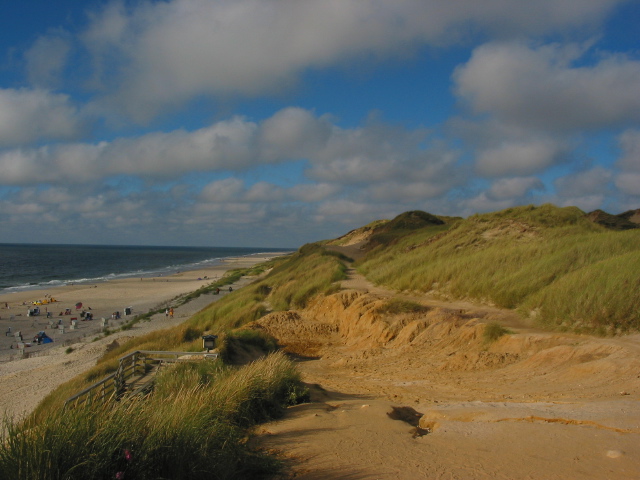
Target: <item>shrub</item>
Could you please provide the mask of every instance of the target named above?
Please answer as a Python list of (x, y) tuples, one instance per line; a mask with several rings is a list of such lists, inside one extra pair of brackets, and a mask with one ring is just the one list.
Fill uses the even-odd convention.
[(378, 312), (391, 315), (405, 313), (422, 313), (428, 311), (428, 307), (411, 301), (394, 298), (379, 307)]
[(489, 322), (485, 327), (483, 333), (484, 343), (491, 343), (495, 341), (504, 335), (512, 333), (511, 331), (503, 326), (497, 322)]

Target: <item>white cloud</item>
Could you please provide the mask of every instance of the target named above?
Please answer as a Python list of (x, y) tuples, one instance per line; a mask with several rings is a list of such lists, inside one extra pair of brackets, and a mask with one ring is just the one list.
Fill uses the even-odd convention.
[(260, 142), (264, 150), (263, 156), (268, 159), (276, 159), (284, 157), (290, 158), (303, 158), (311, 152), (323, 148), (332, 134), (333, 126), (327, 117), (316, 118), (311, 111), (299, 108), (290, 107), (279, 111), (264, 121), (261, 127)]
[(529, 193), (532, 190), (543, 190), (544, 186), (541, 180), (536, 177), (515, 177), (513, 178), (506, 178), (500, 179), (494, 182), (487, 193), (489, 197), (496, 200), (511, 199), (522, 197)]
[(558, 195), (562, 197), (582, 197), (605, 193), (610, 187), (610, 182), (613, 176), (610, 170), (603, 167), (594, 167), (592, 169), (571, 174), (558, 178), (554, 181)]
[(572, 130), (617, 126), (627, 121), (640, 122), (640, 62), (621, 55), (604, 56), (593, 65), (578, 66), (585, 53), (585, 49), (576, 45), (546, 45), (535, 48), (519, 43), (489, 43), (475, 49), (471, 58), (465, 65), (458, 67), (454, 75), (456, 93), (467, 102), (476, 113), (489, 113), (504, 122), (537, 129), (543, 131)]
[[(615, 179), (614, 184), (625, 194), (633, 197), (640, 196), (640, 130), (629, 129), (625, 131), (618, 136), (618, 141), (621, 151), (621, 155), (616, 164), (620, 170)], [(627, 200), (627, 202), (636, 202), (639, 200), (635, 199), (633, 200)], [(634, 206), (631, 208), (638, 208)]]
[(589, 212), (602, 207), (603, 203), (605, 200), (605, 195), (601, 194), (596, 194), (592, 195), (586, 195), (578, 197), (559, 198), (556, 202), (559, 206), (563, 207), (570, 206), (576, 206), (585, 212)]
[(513, 199), (500, 199), (490, 198), (486, 192), (482, 192), (471, 198), (463, 199), (459, 202), (458, 211), (464, 211), (466, 216), (475, 213), (487, 212), (501, 210), (517, 205), (515, 204)]
[[(192, 132), (181, 130), (163, 133), (159, 132), (94, 144), (81, 143), (61, 144), (29, 149), (17, 149), (0, 152), (0, 167), (4, 173), (1, 183), (7, 185), (28, 185), (34, 183), (34, 172), (47, 172), (46, 179), (48, 183), (101, 181), (113, 175), (135, 176), (150, 180), (176, 179), (189, 172), (243, 172), (258, 166), (304, 159), (311, 165), (305, 172), (309, 179), (322, 185), (307, 193), (297, 190), (296, 195), (309, 197), (326, 195), (334, 186), (349, 185), (387, 184), (387, 194), (379, 188), (377, 196), (402, 196), (402, 191), (413, 198), (417, 196), (429, 197), (461, 182), (465, 175), (455, 167), (459, 156), (438, 140), (426, 145), (423, 133), (375, 124), (353, 129), (341, 129), (333, 125), (324, 117), (316, 117), (311, 112), (300, 109), (284, 109), (259, 124), (236, 116)], [(253, 195), (259, 195), (260, 186), (256, 186)], [(292, 178), (293, 183), (301, 178)], [(273, 190), (270, 195), (279, 195)]]
[(407, 203), (423, 201), (424, 200), (434, 198), (443, 194), (449, 190), (455, 182), (452, 182), (450, 178), (435, 178), (430, 182), (407, 182), (389, 181), (372, 185), (366, 189), (368, 193), (375, 201)]
[(615, 185), (624, 193), (628, 195), (640, 196), (640, 172), (626, 172), (626, 173), (619, 174), (615, 180)]
[(39, 37), (25, 54), (27, 76), (31, 84), (40, 87), (57, 87), (61, 81), (60, 77), (64, 68), (71, 49), (71, 39), (61, 31), (60, 33), (46, 35)]
[(241, 180), (232, 178), (222, 180), (213, 182), (204, 187), (201, 192), (200, 197), (204, 200), (215, 203), (224, 203), (230, 201), (235, 201), (240, 194), (244, 192), (244, 184)]
[(309, 203), (319, 202), (333, 197), (339, 193), (340, 189), (337, 185), (326, 183), (321, 183), (317, 184), (302, 184), (294, 186), (289, 189), (289, 193), (294, 201), (299, 201)]
[(165, 2), (143, 2), (125, 7), (124, 2), (110, 2), (103, 10), (92, 15), (90, 24), (83, 36), (84, 43), (94, 56), (96, 84), (106, 86), (112, 93), (109, 101), (115, 101), (136, 120), (145, 121), (167, 108), (173, 108), (198, 95), (233, 95), (252, 96), (290, 88), (306, 69), (323, 67), (365, 56), (377, 58), (400, 57), (425, 44), (440, 45), (459, 41), (470, 28), (498, 36), (515, 36), (552, 32), (560, 28), (597, 24), (621, 0), (591, 0), (583, 3), (570, 0), (542, 0), (534, 2), (516, 2), (505, 0), (443, 2), (419, 0), (259, 0), (174, 0)]
[(16, 146), (44, 139), (69, 139), (78, 136), (82, 128), (82, 119), (77, 110), (71, 103), (67, 95), (55, 94), (43, 89), (0, 89), (0, 147)]
[(617, 165), (624, 170), (634, 172), (640, 172), (640, 130), (627, 130), (620, 135), (618, 139), (622, 152), (622, 157), (618, 160)]
[(532, 136), (533, 138), (513, 140), (506, 140), (499, 144), (480, 151), (477, 158), (476, 168), (479, 173), (489, 176), (524, 175), (535, 173), (543, 170), (557, 162), (563, 153), (565, 146), (551, 138), (544, 138)]
[(245, 197), (246, 201), (254, 203), (254, 202), (263, 204), (268, 203), (274, 203), (282, 201), (284, 198), (284, 192), (282, 188), (269, 183), (262, 181), (251, 186), (248, 190)]

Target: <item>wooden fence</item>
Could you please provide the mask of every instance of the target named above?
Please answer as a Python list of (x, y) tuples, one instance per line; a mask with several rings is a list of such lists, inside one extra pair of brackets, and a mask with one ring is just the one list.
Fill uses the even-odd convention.
[(85, 403), (102, 402), (146, 391), (152, 386), (155, 375), (160, 367), (164, 365), (181, 361), (188, 361), (199, 357), (203, 359), (217, 359), (217, 354), (202, 352), (143, 351), (135, 351), (119, 359), (118, 369), (98, 382), (88, 387), (65, 401), (64, 407), (81, 405)]

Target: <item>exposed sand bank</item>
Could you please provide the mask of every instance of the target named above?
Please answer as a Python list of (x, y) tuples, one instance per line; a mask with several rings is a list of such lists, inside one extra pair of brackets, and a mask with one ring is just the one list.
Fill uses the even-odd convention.
[[(222, 265), (190, 271), (185, 271), (166, 277), (123, 279), (88, 285), (72, 285), (45, 290), (36, 290), (0, 296), (0, 329), (4, 335), (0, 336), (0, 411), (12, 417), (21, 416), (32, 411), (43, 398), (59, 385), (90, 368), (103, 353), (107, 344), (123, 337), (133, 337), (180, 324), (195, 313), (229, 292), (224, 288), (220, 295), (204, 295), (175, 309), (173, 319), (163, 313), (155, 315), (149, 322), (139, 322), (130, 330), (117, 332), (100, 339), (101, 318), (108, 319), (110, 328), (116, 328), (128, 319), (124, 317), (118, 321), (110, 321), (113, 312), (118, 311), (123, 315), (125, 307), (132, 307), (134, 315), (164, 306), (170, 300), (198, 289), (221, 277), (230, 269), (249, 267), (274, 257), (279, 254), (260, 254), (248, 256), (228, 258)], [(24, 351), (32, 358), (18, 359), (17, 341), (14, 334), (21, 330), (24, 341), (29, 343), (38, 331), (45, 331), (55, 342), (45, 345), (25, 347)], [(45, 300), (45, 294), (55, 298), (58, 302), (40, 306), (42, 314), (38, 316), (27, 316), (27, 310), (34, 300)], [(81, 301), (84, 309), (94, 314), (93, 321), (83, 321), (74, 306)], [(48, 322), (61, 320), (65, 328), (63, 333)], [(252, 280), (244, 278), (231, 286), (236, 290)], [(70, 330), (71, 318), (76, 318), (78, 329)], [(57, 315), (67, 308), (71, 309), (72, 315)], [(70, 345), (74, 349), (70, 354), (64, 353)], [(12, 331), (12, 336), (5, 335), (10, 326)], [(51, 318), (47, 318), (46, 311), (52, 312)]]
[[(256, 442), (264, 448), (278, 450), (291, 461), (292, 470), (281, 478), (301, 480), (338, 479), (502, 479), (509, 480), (640, 479), (640, 334), (610, 339), (546, 331), (513, 320), (513, 312), (460, 302), (448, 305), (420, 295), (404, 297), (429, 307), (427, 312), (390, 315), (377, 312), (384, 298), (395, 297), (399, 294), (374, 286), (351, 270), (349, 280), (341, 283), (347, 290), (312, 302), (305, 310), (271, 313), (253, 324), (277, 337), (284, 348), (301, 356), (299, 365), (304, 380), (311, 385), (311, 403), (290, 407), (283, 419), (260, 426)], [(484, 325), (492, 320), (509, 325), (513, 332), (489, 344), (483, 342)]]

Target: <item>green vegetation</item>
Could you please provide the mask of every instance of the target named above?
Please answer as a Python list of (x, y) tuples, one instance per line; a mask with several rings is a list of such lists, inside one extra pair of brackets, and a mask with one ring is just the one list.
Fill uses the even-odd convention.
[(640, 230), (611, 231), (586, 219), (584, 213), (575, 207), (560, 208), (550, 205), (512, 208), (499, 212), (474, 216), (447, 226), (428, 226), (397, 238), (391, 243), (374, 248), (358, 265), (358, 270), (375, 283), (400, 290), (432, 291), (454, 298), (463, 298), (492, 303), (505, 308), (517, 308), (526, 315), (532, 312), (542, 325), (586, 332), (611, 333), (640, 329), (640, 278), (637, 274), (640, 260)]
[(258, 422), (277, 417), (291, 400), (297, 399), (291, 394), (299, 389), (299, 376), (292, 363), (281, 354), (276, 353), (240, 369), (226, 367), (218, 361), (191, 362), (168, 369), (159, 377), (155, 391), (145, 399), (69, 410), (55, 410), (39, 421), (29, 420), (19, 425), (7, 425), (8, 431), (0, 448), (0, 478), (56, 480), (61, 479), (148, 479), (169, 478), (173, 480), (203, 478), (231, 479), (250, 478), (277, 471), (280, 464), (273, 458), (246, 447), (247, 428)]
[(426, 307), (415, 302), (394, 298), (387, 302), (382, 306), (377, 311), (382, 314), (393, 315), (405, 313), (423, 313), (428, 311), (428, 307)]
[(484, 329), (483, 334), (484, 343), (487, 344), (494, 342), (501, 337), (506, 334), (512, 333), (511, 331), (503, 326), (497, 322), (491, 322), (486, 325)]
[[(179, 326), (134, 338), (120, 345), (116, 344), (87, 372), (62, 385), (43, 400), (34, 413), (26, 420), (16, 423), (5, 421), (6, 433), (0, 446), (0, 478), (23, 479), (113, 479), (120, 472), (127, 478), (145, 479), (248, 478), (276, 471), (280, 465), (274, 458), (254, 451), (246, 443), (252, 425), (280, 414), (285, 406), (309, 400), (309, 391), (301, 383), (295, 366), (277, 350), (276, 340), (259, 331), (239, 328), (261, 317), (269, 311), (303, 307), (316, 295), (330, 293), (340, 288), (337, 282), (345, 277), (345, 266), (339, 257), (325, 252), (319, 243), (303, 246), (297, 253), (251, 269), (239, 270), (200, 291), (206, 293), (220, 287), (222, 282), (234, 283), (239, 276), (265, 274), (251, 285), (224, 296)], [(117, 370), (119, 358), (136, 350), (202, 351), (201, 337), (205, 332), (219, 335), (220, 360), (180, 364), (159, 375), (153, 393), (143, 400), (122, 402), (70, 410), (61, 408), (67, 398)], [(128, 328), (164, 309), (134, 317)], [(246, 363), (266, 354), (267, 358)]]
[(239, 363), (236, 359), (238, 360), (244, 356), (251, 357), (253, 351), (264, 352), (272, 352), (276, 351), (278, 347), (276, 339), (265, 333), (258, 330), (240, 329), (229, 332), (223, 337), (219, 351), (220, 358), (224, 361), (230, 363)]

